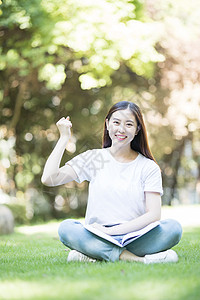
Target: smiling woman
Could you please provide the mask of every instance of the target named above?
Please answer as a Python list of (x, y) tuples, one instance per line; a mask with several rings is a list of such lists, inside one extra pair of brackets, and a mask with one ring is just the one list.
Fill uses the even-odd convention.
[[(90, 182), (87, 208), (85, 220), (86, 225), (90, 225), (120, 241), (125, 234), (139, 230), (156, 221), (160, 220), (161, 210), (162, 181), (160, 168), (155, 161), (148, 145), (146, 130), (141, 111), (136, 104), (126, 101), (116, 103), (106, 115), (104, 126), (103, 145), (102, 149), (89, 150), (73, 158), (60, 168), (60, 162), (71, 133), (70, 129), (72, 125), (69, 117), (60, 119), (57, 123), (60, 134), (60, 139), (46, 162), (41, 182), (49, 186), (54, 186), (64, 184), (74, 180), (80, 183), (86, 180)], [(129, 243), (124, 247), (120, 247), (111, 242), (92, 233), (85, 228), (82, 223), (75, 220), (65, 220), (60, 225), (58, 232), (62, 243), (73, 250), (69, 253), (68, 261), (94, 261), (98, 260), (113, 261), (121, 260), (138, 261), (143, 263), (176, 262), (179, 258), (174, 251), (169, 249), (178, 243), (181, 237), (182, 231), (180, 224), (174, 220), (166, 220), (160, 221), (159, 225), (152, 229), (142, 236)]]
[(103, 140), (103, 147), (110, 147), (113, 142), (110, 135), (109, 128), (109, 124), (113, 122), (118, 129), (118, 136), (120, 136), (120, 130), (124, 130), (124, 128), (121, 129), (124, 121), (128, 132), (132, 133), (132, 138), (130, 142), (130, 147), (134, 151), (139, 152), (149, 159), (155, 160), (150, 150), (148, 143), (147, 134), (142, 114), (138, 106), (131, 102), (125, 101), (121, 101), (112, 106), (105, 119), (104, 131)]
[[(137, 130), (137, 122), (134, 115), (132, 113), (130, 109), (125, 109), (127, 110), (120, 110), (113, 113), (110, 119), (111, 120), (106, 119), (106, 123), (107, 131), (109, 132), (109, 136), (112, 141), (112, 145), (118, 148), (120, 148), (123, 144), (124, 151), (130, 154), (134, 154), (130, 146), (131, 141), (133, 140), (136, 134)], [(117, 141), (124, 141), (124, 143), (117, 143)], [(128, 148), (128, 152), (125, 148), (125, 144)]]

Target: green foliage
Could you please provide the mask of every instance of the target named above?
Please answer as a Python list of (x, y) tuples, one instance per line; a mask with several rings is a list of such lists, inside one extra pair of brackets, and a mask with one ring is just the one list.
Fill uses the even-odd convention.
[[(129, 66), (132, 70), (140, 75), (148, 76), (152, 76), (152, 62), (161, 61), (165, 58), (157, 53), (154, 47), (159, 35), (154, 33), (156, 29), (158, 34), (159, 28), (156, 24), (148, 22), (142, 22), (138, 19), (141, 15), (142, 7), (140, 2), (119, 1), (115, 2), (106, 0), (90, 1), (83, 2), (79, 0), (73, 1), (54, 0), (44, 1), (35, 0), (30, 3), (23, 1), (5, 1), (2, 5), (2, 17), (0, 23), (4, 30), (5, 35), (9, 29), (9, 34), (15, 32), (14, 36), (4, 42), (1, 67), (3, 69), (9, 68), (17, 70), (20, 78), (32, 73), (33, 69), (39, 68), (39, 80), (47, 82), (47, 88), (59, 90), (66, 79), (65, 68), (68, 64), (68, 60), (72, 58), (75, 62), (69, 68), (76, 71), (80, 74), (80, 80), (82, 89), (88, 89), (105, 86), (112, 83), (111, 76), (114, 71), (119, 69), (120, 64), (123, 62)], [(135, 10), (138, 11), (136, 19)]]
[(28, 219), (26, 215), (26, 209), (24, 205), (17, 204), (13, 204), (11, 205), (7, 205), (12, 212), (13, 213), (15, 225), (23, 224), (27, 224), (29, 220)]

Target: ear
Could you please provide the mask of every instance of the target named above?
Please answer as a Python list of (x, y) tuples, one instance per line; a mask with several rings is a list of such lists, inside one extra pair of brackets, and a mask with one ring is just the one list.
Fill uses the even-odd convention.
[(140, 123), (137, 127), (136, 134), (137, 135), (141, 129), (141, 125)]

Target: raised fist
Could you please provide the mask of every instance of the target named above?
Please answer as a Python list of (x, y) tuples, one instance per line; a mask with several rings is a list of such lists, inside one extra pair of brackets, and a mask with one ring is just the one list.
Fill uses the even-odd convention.
[(70, 119), (69, 115), (67, 118), (62, 117), (56, 124), (59, 130), (60, 134), (61, 137), (65, 137), (70, 138), (71, 134), (71, 130), (70, 129), (72, 126), (72, 124), (70, 120)]

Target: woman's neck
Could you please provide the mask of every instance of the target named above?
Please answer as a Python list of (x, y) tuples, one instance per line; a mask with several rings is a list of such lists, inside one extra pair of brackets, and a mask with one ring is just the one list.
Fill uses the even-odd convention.
[(128, 162), (134, 160), (138, 155), (138, 153), (130, 148), (131, 147), (125, 148), (118, 148), (111, 146), (109, 149), (110, 152), (115, 159), (121, 162)]

